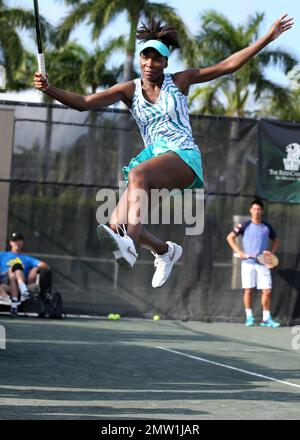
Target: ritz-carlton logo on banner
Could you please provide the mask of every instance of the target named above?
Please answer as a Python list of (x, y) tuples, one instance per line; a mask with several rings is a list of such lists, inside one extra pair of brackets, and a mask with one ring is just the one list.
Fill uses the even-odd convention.
[(300, 164), (300, 144), (294, 142), (290, 144), (285, 147), (286, 157), (282, 159), (283, 161), (283, 168), (281, 164), (280, 169), (268, 169), (269, 175), (276, 180), (283, 181), (288, 181), (293, 182), (300, 181), (300, 170), (299, 172)]
[(283, 159), (284, 165), (284, 169), (287, 171), (298, 171), (300, 166), (300, 144), (296, 143), (292, 143), (292, 144), (287, 145), (286, 149), (287, 155), (287, 157)]

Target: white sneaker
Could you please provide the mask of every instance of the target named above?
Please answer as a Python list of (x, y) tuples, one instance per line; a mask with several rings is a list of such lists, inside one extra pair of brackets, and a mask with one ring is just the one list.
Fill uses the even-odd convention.
[(121, 236), (105, 225), (99, 225), (97, 229), (97, 234), (101, 244), (103, 245), (103, 247), (113, 252), (116, 260), (120, 266), (127, 269), (131, 269), (135, 263), (138, 255), (136, 251), (135, 246), (132, 239), (127, 235), (125, 227), (122, 230), (125, 235)]
[(21, 293), (20, 302), (23, 302), (27, 300), (31, 297), (30, 292), (27, 290), (25, 293), (24, 291), (22, 295)]
[(156, 268), (152, 281), (152, 287), (154, 288), (161, 287), (167, 280), (171, 273), (173, 266), (180, 258), (182, 254), (183, 250), (181, 246), (171, 242), (167, 241), (169, 248), (165, 254), (161, 255), (152, 252), (155, 257), (154, 265)]
[(3, 305), (9, 305), (10, 307), (11, 303), (11, 300), (9, 296), (0, 296), (0, 304)]

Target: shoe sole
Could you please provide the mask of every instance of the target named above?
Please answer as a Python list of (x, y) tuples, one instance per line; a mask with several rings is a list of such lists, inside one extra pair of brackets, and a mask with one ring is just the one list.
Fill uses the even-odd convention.
[(0, 305), (9, 306), (11, 306), (11, 302), (8, 302), (0, 301)]
[[(104, 225), (101, 225), (97, 227), (97, 234), (100, 242), (104, 248), (114, 253), (116, 252), (120, 252), (120, 250), (118, 244), (108, 230), (109, 228), (104, 227)], [(119, 257), (115, 255), (115, 259), (116, 261), (122, 268), (127, 269), (131, 269), (134, 267), (123, 257)]]

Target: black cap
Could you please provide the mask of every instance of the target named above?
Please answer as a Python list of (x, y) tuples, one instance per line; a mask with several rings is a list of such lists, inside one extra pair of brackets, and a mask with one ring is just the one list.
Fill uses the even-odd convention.
[(13, 232), (10, 237), (10, 240), (12, 241), (23, 240), (24, 242), (24, 235), (20, 232)]

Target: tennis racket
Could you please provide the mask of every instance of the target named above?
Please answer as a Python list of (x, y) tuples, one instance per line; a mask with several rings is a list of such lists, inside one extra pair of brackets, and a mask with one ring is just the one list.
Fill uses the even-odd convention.
[[(253, 259), (258, 263), (267, 267), (270, 269), (272, 269), (279, 265), (279, 261), (278, 257), (270, 252), (263, 252), (263, 253), (256, 255), (252, 255), (246, 254), (246, 258), (244, 259)], [(237, 258), (241, 258), (238, 253), (234, 253), (233, 256)]]
[(46, 73), (45, 62), (42, 45), (42, 41), (40, 29), (39, 9), (38, 0), (33, 0), (34, 5), (35, 21), (36, 34), (38, 51), (37, 60), (38, 58), (38, 68), (40, 73), (41, 73), (44, 77)]

